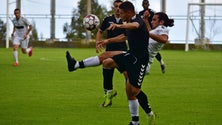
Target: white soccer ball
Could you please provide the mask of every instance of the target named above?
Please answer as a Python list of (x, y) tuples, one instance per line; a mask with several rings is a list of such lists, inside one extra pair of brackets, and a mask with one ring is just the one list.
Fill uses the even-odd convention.
[(94, 14), (90, 14), (86, 16), (85, 16), (83, 20), (83, 24), (86, 29), (91, 31), (95, 29), (99, 26), (100, 22), (99, 18), (95, 15)]

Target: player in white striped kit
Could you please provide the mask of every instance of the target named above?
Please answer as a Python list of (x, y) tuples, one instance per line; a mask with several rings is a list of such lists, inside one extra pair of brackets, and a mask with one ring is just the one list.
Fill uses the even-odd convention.
[(20, 9), (15, 9), (14, 12), (15, 18), (13, 18), (12, 22), (14, 26), (13, 28), (13, 32), (12, 32), (11, 36), (14, 37), (13, 42), (13, 55), (15, 62), (13, 65), (14, 66), (19, 66), (18, 54), (18, 50), (20, 44), (21, 46), (21, 47), (23, 54), (29, 54), (27, 55), (32, 56), (32, 47), (29, 47), (28, 49), (29, 38), (29, 34), (32, 29), (32, 26), (29, 21), (25, 18), (21, 16), (21, 14)]
[(174, 26), (174, 20), (168, 18), (167, 14), (166, 14), (162, 12), (155, 13), (153, 17), (151, 22), (152, 28), (152, 30), (149, 24), (147, 18), (149, 17), (149, 13), (147, 10), (144, 14), (144, 20), (146, 24), (150, 34), (149, 44), (148, 48), (149, 54), (149, 60), (148, 65), (146, 71), (146, 73), (149, 73), (150, 71), (150, 65), (152, 64), (153, 60), (153, 59), (157, 54), (163, 47), (168, 41), (168, 39), (169, 29), (167, 29), (168, 25), (170, 27)]

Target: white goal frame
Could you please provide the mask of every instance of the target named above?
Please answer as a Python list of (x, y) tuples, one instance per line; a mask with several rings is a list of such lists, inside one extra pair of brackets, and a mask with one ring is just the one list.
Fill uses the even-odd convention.
[(186, 31), (185, 46), (185, 51), (188, 51), (189, 49), (189, 41), (188, 43), (189, 39), (189, 21), (191, 20), (190, 15), (190, 7), (193, 6), (202, 6), (206, 5), (211, 6), (222, 6), (222, 3), (188, 3), (187, 10), (187, 18)]

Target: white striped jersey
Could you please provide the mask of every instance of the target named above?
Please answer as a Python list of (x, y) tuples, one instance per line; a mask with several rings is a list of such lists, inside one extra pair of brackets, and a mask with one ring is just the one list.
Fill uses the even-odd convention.
[[(149, 38), (149, 48), (148, 46), (149, 54), (149, 62), (152, 63), (153, 61), (153, 59), (162, 48), (164, 45), (164, 43), (161, 43), (156, 41), (151, 38)], [(159, 26), (154, 29), (150, 31), (150, 33), (159, 35), (163, 35), (164, 34), (168, 36), (169, 32), (169, 28), (168, 30), (167, 27), (163, 26), (162, 24), (161, 26)]]
[(13, 18), (12, 22), (16, 29), (15, 34), (15, 36), (19, 37), (23, 37), (27, 30), (28, 30), (28, 25), (29, 27), (30, 23), (26, 18), (22, 17), (21, 16), (18, 20), (15, 18)]

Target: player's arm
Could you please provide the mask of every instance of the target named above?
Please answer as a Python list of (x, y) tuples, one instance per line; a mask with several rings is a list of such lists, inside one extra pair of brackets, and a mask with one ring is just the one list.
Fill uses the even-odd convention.
[(121, 34), (115, 37), (110, 38), (103, 40), (103, 44), (108, 45), (106, 44), (117, 42), (121, 42), (126, 40), (128, 38), (123, 34)]
[(100, 29), (98, 29), (96, 36), (96, 51), (98, 54), (99, 50), (97, 50), (97, 46), (99, 43), (100, 40), (101, 42), (101, 38), (103, 31)]
[(28, 35), (32, 29), (32, 25), (30, 24), (29, 23), (28, 29), (25, 34), (24, 37), (25, 40), (28, 36)]
[(16, 30), (15, 26), (13, 26), (13, 30), (11, 34), (11, 37), (13, 37)]
[(137, 29), (139, 27), (139, 23), (137, 22), (133, 22), (129, 23), (117, 24), (114, 24), (116, 23), (111, 24), (109, 28), (108, 29), (108, 30), (112, 30), (121, 28), (128, 29)]
[(123, 34), (121, 34), (115, 37), (110, 38), (102, 40), (103, 41), (99, 41), (96, 47), (96, 48), (100, 53), (101, 51), (105, 45), (112, 43), (121, 42), (126, 40), (128, 38)]
[(158, 42), (163, 43), (167, 43), (168, 41), (168, 35), (165, 34), (159, 35), (151, 33), (149, 34), (152, 39)]
[(149, 10), (145, 11), (143, 16), (143, 20), (147, 27), (148, 31), (152, 30), (151, 29), (151, 27), (148, 19), (150, 15), (149, 11), (147, 11)]

